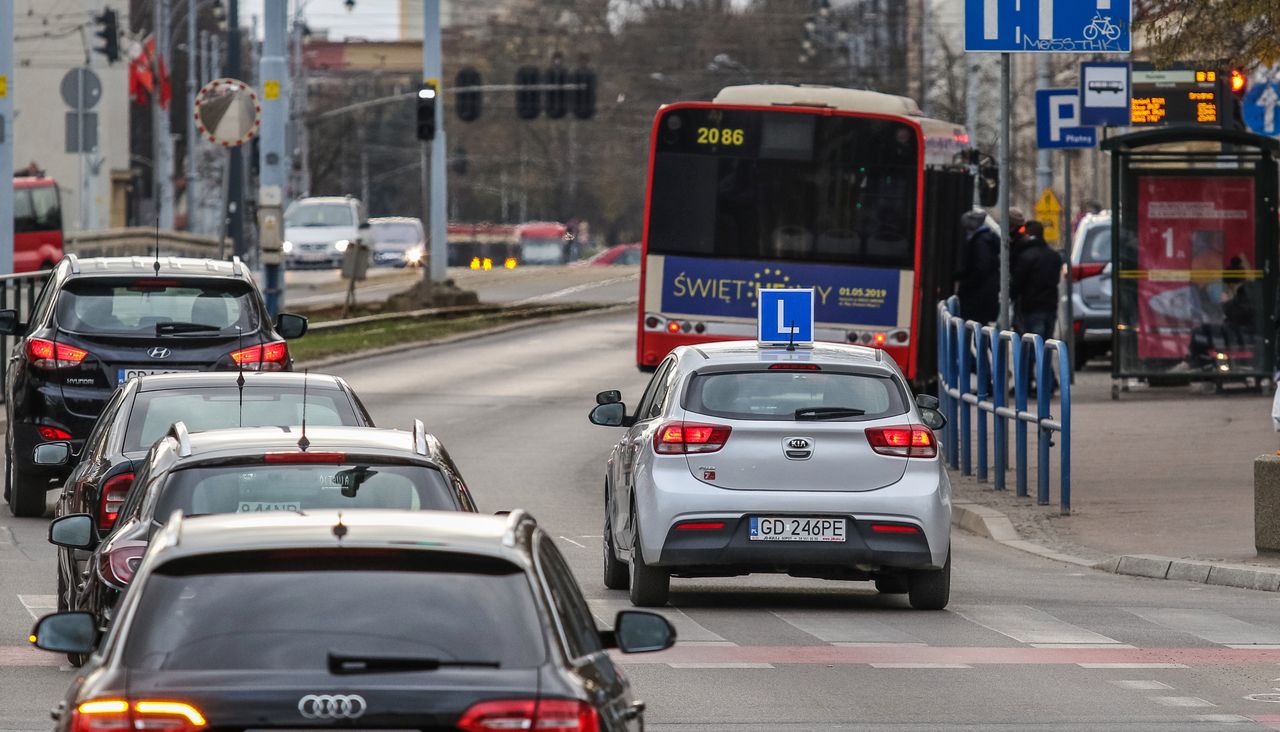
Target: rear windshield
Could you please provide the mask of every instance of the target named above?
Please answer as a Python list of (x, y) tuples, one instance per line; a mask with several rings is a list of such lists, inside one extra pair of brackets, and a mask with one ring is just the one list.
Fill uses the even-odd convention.
[[(191, 432), (239, 427), (290, 426), (302, 424), (302, 388), (274, 386), (243, 389), (243, 396), (235, 386), (224, 387), (172, 390), (139, 393), (132, 406), (124, 440), (124, 450), (129, 451), (146, 449), (163, 436), (174, 422), (183, 421)], [(338, 390), (322, 390), (312, 387), (306, 395), (306, 420), (312, 426), (357, 426), (362, 424), (346, 396)]]
[(1110, 224), (1093, 226), (1087, 230), (1084, 240), (1081, 253), (1081, 262), (1086, 263), (1106, 263), (1111, 261), (1111, 229)]
[(56, 316), (58, 325), (64, 330), (93, 335), (106, 334), (156, 337), (158, 326), (168, 323), (193, 324), (200, 327), (189, 334), (197, 336), (224, 335), (256, 332), (260, 325), (252, 289), (245, 283), (234, 280), (168, 280), (161, 278), (140, 278), (101, 280), (95, 278), (71, 281), (58, 296)]
[(285, 227), (350, 227), (354, 225), (352, 211), (350, 205), (339, 203), (330, 204), (308, 204), (295, 206), (286, 214)]
[(907, 413), (907, 408), (902, 391), (892, 377), (861, 374), (811, 371), (767, 370), (761, 371), (703, 374), (694, 374), (686, 393), (683, 406), (688, 410), (701, 414), (731, 419), (754, 420), (793, 420), (797, 410), (813, 408), (837, 408), (861, 411), (862, 414), (840, 418), (850, 420), (873, 420)]
[(456, 505), (445, 479), (438, 470), (426, 466), (354, 464), (257, 464), (202, 467), (177, 470), (169, 474), (153, 514), (162, 521), (179, 508), (187, 515), (258, 512), (279, 510), (286, 511), (369, 508), (411, 510), (456, 510)]
[(124, 665), (131, 670), (156, 671), (191, 669), (216, 670), (326, 671), (329, 652), (345, 655), (415, 657), (453, 661), (495, 661), (503, 668), (536, 668), (545, 658), (545, 644), (530, 585), (521, 569), (503, 560), (435, 552), (380, 551), (372, 558), (355, 549), (340, 553), (320, 551), (230, 555), (216, 567), (171, 562), (147, 580), (124, 652)]

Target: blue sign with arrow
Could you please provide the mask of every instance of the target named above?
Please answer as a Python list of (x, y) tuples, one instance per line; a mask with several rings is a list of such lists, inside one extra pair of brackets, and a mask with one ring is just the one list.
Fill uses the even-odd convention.
[(1280, 79), (1270, 79), (1263, 83), (1257, 84), (1246, 93), (1241, 105), (1243, 118), (1249, 129), (1258, 134), (1270, 136), (1280, 136)]
[(1036, 111), (1037, 143), (1040, 148), (1052, 149), (1059, 148), (1088, 148), (1096, 145), (1096, 128), (1080, 126), (1079, 89), (1042, 89), (1036, 91)]
[(965, 0), (965, 52), (984, 52), (1129, 53), (1131, 48), (1130, 27), (1132, 16), (1131, 0)]

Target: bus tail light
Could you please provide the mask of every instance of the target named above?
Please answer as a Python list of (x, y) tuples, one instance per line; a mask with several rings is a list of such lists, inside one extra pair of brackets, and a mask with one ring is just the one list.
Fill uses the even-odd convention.
[(680, 326), (679, 322), (675, 321), (668, 321), (666, 328), (669, 333), (678, 333), (680, 330)]
[(882, 332), (878, 332), (874, 334), (873, 339), (874, 344), (877, 348), (885, 346), (886, 341), (886, 334)]
[(647, 328), (654, 329), (658, 328), (662, 324), (659, 318), (651, 315), (645, 318), (645, 325)]
[(881, 455), (897, 457), (932, 458), (937, 457), (937, 447), (934, 434), (928, 427), (921, 425), (905, 425), (889, 427), (867, 428), (865, 433), (874, 452)]
[(36, 368), (47, 370), (59, 369), (77, 366), (89, 355), (87, 351), (64, 344), (37, 338), (28, 338), (27, 343), (27, 353), (32, 365)]
[(99, 508), (98, 528), (102, 531), (108, 531), (112, 529), (117, 520), (119, 510), (126, 498), (134, 479), (134, 474), (130, 472), (111, 477), (102, 487)]
[(654, 448), (658, 454), (680, 454), (716, 452), (724, 447), (732, 429), (728, 426), (675, 421), (667, 423), (659, 427), (654, 437)]

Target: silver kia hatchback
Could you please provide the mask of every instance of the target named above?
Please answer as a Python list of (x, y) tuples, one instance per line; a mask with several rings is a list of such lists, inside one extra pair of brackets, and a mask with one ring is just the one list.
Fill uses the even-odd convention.
[(660, 606), (667, 602), (671, 577), (735, 576), (761, 572), (841, 580), (873, 580), (881, 593), (906, 593), (915, 609), (941, 609), (949, 602), (951, 487), (939, 457), (934, 431), (945, 426), (934, 396), (912, 396), (906, 379), (891, 357), (879, 349), (823, 342), (807, 348), (766, 348), (748, 340), (676, 347), (659, 366), (632, 414), (617, 391), (600, 392), (589, 419), (595, 424), (627, 429), (609, 456), (605, 475), (604, 582), (609, 589), (628, 589), (635, 606)]

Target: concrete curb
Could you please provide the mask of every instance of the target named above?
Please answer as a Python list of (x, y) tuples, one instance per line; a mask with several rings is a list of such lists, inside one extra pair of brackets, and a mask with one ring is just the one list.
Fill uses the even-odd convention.
[(565, 321), (615, 313), (635, 309), (635, 303), (631, 302), (563, 314), (521, 320), (489, 328), (462, 333), (432, 340), (403, 343), (381, 348), (331, 356), (322, 359), (296, 364), (294, 368), (321, 369), (358, 360), (399, 353), (417, 349), (435, 347), (453, 344), (469, 340), (503, 333), (527, 327), (547, 325)]
[(1101, 561), (1094, 561), (1054, 550), (1034, 542), (1021, 539), (1008, 517), (998, 510), (968, 501), (954, 501), (952, 507), (952, 525), (1001, 544), (1045, 558), (1078, 566), (1096, 569), (1110, 573), (1155, 579), (1175, 580), (1272, 592), (1280, 591), (1280, 568), (1274, 568), (1199, 560), (1181, 559), (1152, 555), (1129, 555), (1113, 556)]

